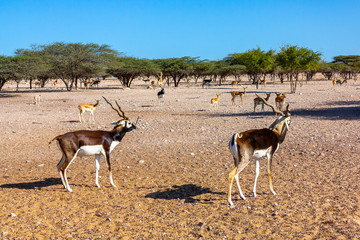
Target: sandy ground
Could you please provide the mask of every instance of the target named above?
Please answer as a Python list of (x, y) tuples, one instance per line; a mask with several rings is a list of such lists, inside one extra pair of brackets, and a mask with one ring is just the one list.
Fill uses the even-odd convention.
[[(242, 189), (248, 200), (241, 200), (235, 184), (232, 189), (235, 208), (230, 208), (227, 202), (228, 175), (233, 167), (233, 161), (228, 148), (228, 141), (233, 133), (251, 129), (267, 127), (276, 119), (267, 107), (264, 113), (253, 113), (253, 100), (255, 91), (264, 96), (266, 92), (285, 92), (289, 90), (289, 85), (270, 84), (257, 90), (249, 84), (243, 105), (232, 106), (230, 92), (241, 87), (233, 88), (229, 85), (215, 86), (204, 89), (198, 86), (174, 88), (167, 86), (164, 104), (159, 106), (155, 90), (146, 89), (142, 82), (135, 83), (133, 89), (121, 89), (119, 82), (102, 82), (98, 89), (80, 90), (69, 92), (57, 90), (27, 90), (23, 84), (20, 92), (13, 92), (15, 85), (6, 85), (0, 95), (0, 239), (360, 239), (360, 194), (359, 183), (360, 135), (360, 83), (352, 81), (334, 89), (329, 81), (305, 83), (295, 94), (287, 94), (287, 102), (291, 105), (292, 121), (287, 137), (274, 158), (272, 175), (276, 195), (270, 194), (265, 159), (261, 163), (261, 170), (255, 199), (252, 195), (255, 163), (250, 164), (241, 175)], [(137, 131), (128, 133), (111, 154), (115, 189), (110, 185), (103, 157), (100, 173), (100, 189), (95, 186), (95, 157), (77, 158), (68, 171), (68, 180), (74, 192), (70, 193), (63, 188), (56, 166), (62, 155), (55, 143), (48, 145), (49, 140), (66, 132), (83, 129), (112, 129), (111, 123), (119, 119), (117, 115), (103, 100), (95, 112), (96, 124), (79, 123), (77, 105), (81, 103), (93, 103), (102, 96), (118, 101), (131, 119), (141, 118)], [(218, 110), (209, 112), (210, 99), (215, 97), (217, 93), (221, 93)], [(34, 95), (41, 93), (41, 104), (33, 105)], [(268, 102), (274, 103), (275, 93)]]

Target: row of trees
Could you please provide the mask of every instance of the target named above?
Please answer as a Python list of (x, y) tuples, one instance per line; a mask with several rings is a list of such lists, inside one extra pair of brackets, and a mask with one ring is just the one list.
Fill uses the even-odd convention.
[(181, 81), (187, 81), (194, 78), (196, 82), (207, 78), (217, 81), (221, 84), (230, 76), (240, 79), (245, 74), (252, 82), (258, 86), (259, 80), (267, 75), (278, 77), (283, 82), (285, 78), (290, 81), (291, 92), (295, 92), (301, 72), (305, 74), (308, 81), (317, 72), (321, 72), (329, 79), (338, 73), (347, 78), (351, 78), (360, 68), (360, 56), (338, 56), (334, 58), (334, 62), (328, 63), (321, 60), (321, 54), (306, 48), (288, 45), (283, 47), (277, 52), (273, 50), (263, 51), (259, 47), (243, 53), (234, 53), (221, 60), (213, 61), (190, 57), (159, 59), (141, 59), (123, 56), (106, 45), (58, 42), (50, 45), (35, 45), (28, 49), (18, 49), (13, 57), (0, 56), (0, 91), (7, 81), (15, 80), (19, 83), (22, 79), (29, 81), (31, 89), (34, 79), (40, 80), (42, 87), (51, 79), (61, 79), (65, 85), (68, 91), (78, 87), (79, 81), (96, 77), (116, 76), (125, 87), (130, 87), (134, 79), (155, 76), (162, 71), (165, 82), (169, 84), (173, 83), (177, 88)]

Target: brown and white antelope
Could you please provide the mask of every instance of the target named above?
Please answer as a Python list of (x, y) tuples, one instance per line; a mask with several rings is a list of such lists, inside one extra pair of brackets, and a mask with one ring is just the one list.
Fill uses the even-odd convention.
[(287, 106), (285, 114), (282, 112), (275, 109), (274, 107), (267, 103), (265, 99), (260, 98), (264, 103), (272, 108), (274, 112), (281, 115), (268, 128), (260, 129), (254, 129), (239, 133), (235, 133), (231, 138), (229, 144), (229, 148), (234, 160), (235, 168), (230, 172), (229, 176), (228, 197), (228, 201), (231, 207), (234, 205), (231, 199), (231, 191), (234, 178), (235, 177), (241, 198), (246, 201), (246, 199), (241, 189), (239, 181), (239, 175), (243, 170), (251, 161), (253, 158), (255, 161), (255, 180), (253, 190), (254, 197), (256, 197), (256, 186), (260, 168), (260, 159), (266, 156), (268, 164), (268, 171), (270, 190), (275, 196), (276, 194), (273, 188), (271, 173), (271, 168), (273, 156), (278, 149), (280, 145), (284, 140), (290, 124), (291, 123), (289, 109), (289, 105)]
[(277, 97), (275, 99), (276, 107), (279, 111), (283, 111), (283, 106), (285, 102), (286, 94), (287, 93), (276, 93)]
[[(262, 106), (262, 113), (264, 110), (264, 104), (262, 100), (260, 99), (262, 98), (257, 97), (255, 98), (254, 99), (254, 112), (256, 112), (256, 107), (261, 104)], [(267, 102), (268, 101), (271, 95), (271, 93), (266, 93), (266, 97), (264, 98)]]
[(66, 171), (77, 156), (88, 156), (95, 155), (96, 165), (96, 170), (95, 185), (100, 188), (98, 179), (100, 166), (100, 155), (102, 154), (105, 158), (109, 173), (110, 184), (114, 187), (116, 186), (113, 181), (110, 160), (110, 154), (115, 147), (119, 144), (127, 132), (133, 131), (136, 127), (137, 122), (134, 124), (131, 123), (128, 117), (126, 117), (119, 104), (115, 101), (119, 109), (117, 109), (105, 98), (103, 97), (108, 104), (117, 112), (121, 119), (116, 124), (113, 130), (109, 131), (95, 130), (97, 131), (84, 130), (69, 132), (58, 136), (51, 140), (49, 143), (56, 140), (59, 147), (63, 155), (57, 166), (64, 187), (70, 192), (73, 192), (67, 180)]
[(220, 95), (222, 94), (216, 94), (217, 96), (218, 97), (214, 98), (211, 99), (210, 110), (212, 109), (216, 109), (217, 107), (218, 102), (220, 98)]
[(90, 113), (89, 117), (89, 121), (90, 123), (91, 119), (92, 116), (92, 120), (95, 122), (94, 116), (94, 112), (95, 110), (99, 105), (100, 100), (96, 100), (96, 103), (94, 104), (80, 104), (78, 107), (78, 108), (80, 111), (79, 116), (80, 122), (84, 122), (84, 120), (83, 116), (84, 112), (89, 111)]
[(159, 79), (157, 82), (158, 86), (161, 88), (165, 87), (164, 86), (163, 79), (163, 74), (161, 71), (159, 75), (158, 73), (157, 76)]
[(56, 88), (56, 86), (58, 82), (58, 80), (55, 80), (53, 83), (53, 88)]
[(236, 97), (236, 96), (240, 96), (241, 102), (241, 106), (243, 102), (243, 96), (247, 95), (246, 94), (246, 91), (247, 87), (243, 87), (244, 91), (243, 92), (237, 91), (233, 91), (231, 92), (232, 100), (232, 105), (235, 105), (235, 101), (234, 101)]
[(267, 80), (265, 79), (258, 79), (260, 80), (260, 84), (263, 84), (264, 87), (266, 87)]

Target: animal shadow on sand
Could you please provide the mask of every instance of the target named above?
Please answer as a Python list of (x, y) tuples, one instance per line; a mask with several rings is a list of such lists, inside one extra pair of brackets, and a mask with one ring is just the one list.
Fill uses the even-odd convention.
[[(290, 105), (290, 112), (292, 116), (298, 116), (308, 118), (330, 120), (360, 120), (360, 101), (336, 101), (334, 102), (327, 102), (325, 106), (324, 105), (316, 106), (312, 108), (306, 109), (291, 109), (291, 102)], [(233, 114), (224, 114), (212, 115), (213, 117), (232, 116), (246, 116), (250, 118), (257, 118), (260, 116), (270, 116), (275, 114), (268, 108), (263, 112), (245, 112)]]
[[(208, 193), (212, 194), (216, 194), (223, 195), (226, 193), (220, 192), (213, 192), (208, 188), (202, 188), (201, 186), (197, 186), (193, 184), (187, 184), (179, 186), (175, 185), (170, 188), (172, 189), (168, 189), (164, 191), (159, 191), (152, 193), (148, 194), (145, 196), (146, 198), (161, 199), (173, 200), (176, 199), (184, 199), (186, 204), (187, 203), (194, 203), (199, 201), (201, 201), (193, 197)], [(208, 201), (210, 200), (206, 200), (204, 201)]]
[(44, 187), (46, 187), (54, 185), (62, 184), (61, 179), (59, 178), (46, 178), (43, 180), (31, 182), (17, 183), (6, 184), (0, 185), (0, 188), (9, 188), (26, 189), (36, 189)]

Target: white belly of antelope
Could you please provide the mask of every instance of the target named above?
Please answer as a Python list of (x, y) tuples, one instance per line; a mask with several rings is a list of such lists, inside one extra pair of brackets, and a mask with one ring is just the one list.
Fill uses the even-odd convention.
[(267, 148), (269, 149), (262, 150), (258, 150), (254, 151), (253, 158), (257, 159), (261, 158), (265, 156), (271, 151), (271, 147)]
[(85, 156), (96, 155), (100, 154), (104, 152), (103, 146), (101, 145), (91, 145), (87, 146), (82, 146), (78, 151), (78, 156)]

